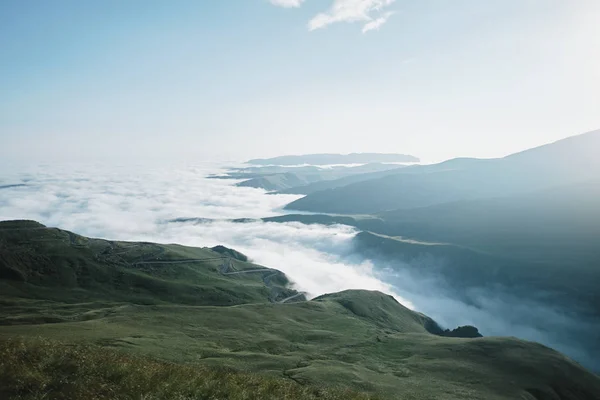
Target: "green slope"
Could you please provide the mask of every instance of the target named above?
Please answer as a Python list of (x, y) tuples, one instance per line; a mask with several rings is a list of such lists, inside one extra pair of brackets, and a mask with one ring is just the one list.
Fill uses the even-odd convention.
[[(230, 273), (263, 268), (247, 263), (232, 260), (233, 266), (217, 261), (192, 262), (192, 257), (222, 255), (211, 250), (169, 245), (115, 242), (86, 238), (28, 222), (0, 224), (2, 236), (2, 269), (20, 272), (2, 274), (0, 338), (41, 337), (66, 343), (99, 346), (107, 350), (205, 368), (225, 368), (284, 380), (308, 387), (325, 385), (375, 393), (385, 398), (414, 399), (591, 399), (600, 395), (600, 379), (555, 351), (536, 344), (509, 338), (486, 338), (468, 339), (444, 337), (430, 333), (438, 328), (434, 321), (399, 304), (393, 298), (377, 292), (349, 291), (322, 296), (311, 301), (280, 303), (279, 291), (287, 291), (285, 276), (250, 272), (237, 274)], [(0, 361), (0, 382), (10, 382), (12, 366)], [(134, 272), (147, 287), (124, 284)], [(51, 373), (40, 364), (29, 366), (44, 376)], [(111, 386), (122, 376), (102, 374)], [(93, 373), (84, 371), (79, 379), (92, 379)], [(170, 379), (186, 373), (175, 368)], [(194, 286), (197, 299), (185, 290)], [(94, 271), (83, 279), (85, 269)], [(224, 379), (224, 387), (232, 383)], [(152, 260), (163, 264), (148, 264)]]
[(238, 372), (231, 369), (190, 364), (171, 363), (147, 357), (136, 356), (104, 347), (76, 345), (47, 340), (0, 339), (0, 399), (38, 400), (43, 399), (105, 399), (109, 400), (126, 399), (189, 399), (274, 400), (312, 399), (327, 400), (376, 400), (374, 396), (349, 390), (300, 385), (288, 378)]
[[(231, 305), (252, 302), (276, 301), (298, 293), (286, 287), (288, 279), (280, 272), (239, 260), (240, 253), (222, 254), (223, 249), (194, 248), (176, 245), (121, 242), (87, 238), (55, 228), (47, 228), (40, 224), (28, 221), (18, 222), (0, 222), (0, 279), (0, 289), (3, 294), (12, 294), (22, 297), (77, 301), (94, 301), (103, 300), (126, 301), (138, 304), (176, 303), (198, 305)], [(245, 270), (254, 271), (250, 273), (232, 273)], [(269, 286), (263, 283), (268, 279)]]
[[(67, 343), (88, 343), (150, 357), (211, 367), (225, 367), (292, 379), (305, 385), (327, 385), (377, 393), (387, 398), (414, 399), (446, 398), (451, 399), (501, 399), (528, 398), (592, 399), (600, 393), (600, 382), (598, 378), (558, 353), (543, 346), (508, 338), (455, 339), (431, 335), (415, 321), (419, 317), (404, 315), (405, 311), (394, 310), (395, 325), (389, 326), (385, 322), (386, 312), (373, 320), (358, 315), (336, 301), (313, 301), (286, 305), (251, 305), (234, 307), (148, 306), (123, 306), (109, 314), (88, 321), (27, 326), (21, 325), (0, 327), (0, 336), (9, 337), (19, 336), (58, 339)], [(353, 293), (348, 293), (348, 301), (359, 305), (364, 296), (353, 299)], [(543, 397), (526, 397), (536, 393), (546, 393)]]

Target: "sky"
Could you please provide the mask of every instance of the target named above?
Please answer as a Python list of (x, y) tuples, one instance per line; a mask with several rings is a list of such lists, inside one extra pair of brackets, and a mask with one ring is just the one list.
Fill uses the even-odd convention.
[(87, 2), (76, 0), (0, 0), (0, 159), (66, 161), (112, 158), (191, 158), (195, 160), (242, 159), (290, 154), (329, 152), (396, 152), (416, 155), (426, 161), (440, 161), (459, 156), (496, 157), (600, 128), (600, 1), (594, 0), (237, 0), (202, 1), (110, 0)]

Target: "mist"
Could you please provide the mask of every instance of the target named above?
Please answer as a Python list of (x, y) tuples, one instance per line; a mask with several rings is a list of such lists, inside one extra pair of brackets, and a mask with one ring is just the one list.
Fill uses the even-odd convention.
[[(267, 195), (264, 190), (235, 186), (236, 180), (207, 179), (206, 175), (223, 173), (222, 165), (215, 163), (198, 163), (191, 165), (91, 165), (77, 164), (58, 166), (39, 165), (16, 169), (4, 168), (0, 176), (0, 219), (30, 219), (88, 236), (127, 241), (149, 241), (203, 247), (221, 244), (245, 253), (253, 262), (285, 272), (296, 290), (305, 292), (309, 298), (346, 289), (378, 290), (392, 295), (405, 306), (430, 316), (445, 328), (454, 328), (460, 325), (475, 325), (485, 336), (513, 336), (542, 343), (561, 351), (588, 367), (598, 371), (600, 367), (598, 350), (600, 323), (586, 318), (582, 314), (543, 299), (542, 295), (525, 298), (504, 287), (470, 288), (460, 294), (427, 264), (436, 261), (425, 258), (420, 261), (423, 265), (407, 265), (387, 259), (367, 257), (358, 252), (353, 241), (358, 231), (348, 226), (303, 225), (299, 223), (231, 222), (235, 218), (259, 218), (284, 214), (282, 206), (302, 196), (288, 195)], [(202, 221), (184, 218), (207, 219)]]

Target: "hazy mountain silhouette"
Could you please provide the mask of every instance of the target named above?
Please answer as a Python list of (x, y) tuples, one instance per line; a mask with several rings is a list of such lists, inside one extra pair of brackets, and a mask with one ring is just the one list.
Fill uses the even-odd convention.
[(433, 165), (407, 167), (395, 174), (312, 193), (303, 198), (289, 204), (285, 208), (308, 211), (346, 214), (373, 213), (402, 208), (413, 208), (455, 201), (491, 197), (504, 196), (590, 180), (600, 176), (600, 159), (597, 155), (600, 150), (600, 131), (594, 131), (498, 159), (457, 159)]

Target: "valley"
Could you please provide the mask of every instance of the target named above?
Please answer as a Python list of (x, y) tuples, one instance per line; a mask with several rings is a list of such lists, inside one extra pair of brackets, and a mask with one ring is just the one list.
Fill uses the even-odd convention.
[(86, 1), (1, 0), (0, 5), (0, 363), (0, 400), (600, 400), (600, 23), (600, 1), (517, 0), (425, 1), (392, 0)]

